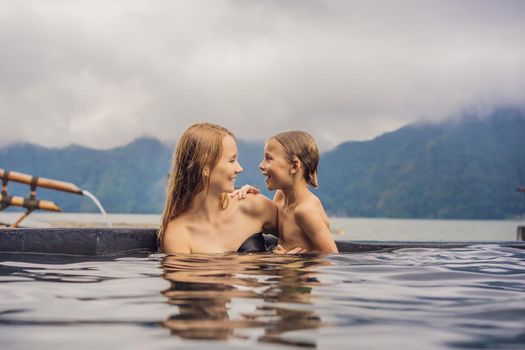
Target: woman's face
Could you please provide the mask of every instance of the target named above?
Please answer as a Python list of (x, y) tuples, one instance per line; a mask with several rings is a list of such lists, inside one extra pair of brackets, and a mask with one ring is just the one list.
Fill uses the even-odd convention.
[(238, 161), (237, 147), (234, 138), (227, 134), (222, 141), (222, 154), (218, 162), (210, 172), (210, 189), (218, 193), (233, 192), (235, 188), (235, 182), (237, 175), (243, 171), (243, 170)]
[(265, 183), (269, 191), (280, 189), (290, 184), (291, 180), (290, 171), (290, 164), (283, 148), (276, 140), (271, 139), (265, 144), (263, 161), (260, 163), (259, 168), (264, 176), (266, 176)]

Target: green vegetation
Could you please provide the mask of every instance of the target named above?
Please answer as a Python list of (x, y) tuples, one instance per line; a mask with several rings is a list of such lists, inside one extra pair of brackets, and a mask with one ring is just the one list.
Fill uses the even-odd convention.
[[(449, 218), (494, 219), (513, 218), (525, 212), (524, 197), (515, 191), (516, 186), (525, 186), (525, 112), (513, 109), (502, 109), (485, 118), (467, 116), (462, 119), (439, 124), (414, 124), (365, 142), (347, 142), (322, 155), (320, 167), (320, 188), (317, 192), (330, 214), (345, 216), (419, 218)], [(160, 213), (164, 204), (164, 194), (173, 146), (163, 144), (154, 138), (140, 138), (125, 146), (107, 150), (95, 150), (75, 145), (58, 149), (46, 148), (30, 144), (15, 144), (0, 149), (0, 168), (72, 182), (96, 195), (110, 213)], [(263, 143), (250, 143), (239, 140), (240, 161), (245, 171), (238, 179), (238, 184), (250, 183), (264, 188), (263, 179), (257, 168), (262, 156)], [(66, 212), (96, 212), (96, 207), (87, 199), (79, 196), (38, 189), (39, 198), (56, 201)], [(10, 194), (27, 195), (28, 187), (9, 183)]]
[(408, 126), (366, 142), (351, 142), (343, 144), (322, 156), (322, 171), (320, 175), (320, 195), (327, 210), (334, 214), (350, 216), (416, 218), (455, 218), (490, 219), (513, 218), (525, 211), (525, 203), (515, 187), (525, 184), (525, 114), (516, 110), (500, 110), (488, 118), (481, 119), (471, 116), (437, 125), (423, 124)]

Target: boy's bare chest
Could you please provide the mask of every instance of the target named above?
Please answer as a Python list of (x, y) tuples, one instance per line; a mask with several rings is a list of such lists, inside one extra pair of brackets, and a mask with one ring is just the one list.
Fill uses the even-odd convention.
[(295, 219), (294, 215), (294, 211), (291, 209), (285, 208), (282, 206), (278, 206), (278, 223), (280, 238), (280, 244), (285, 246), (287, 249), (292, 249), (298, 246), (305, 248), (308, 248), (304, 245), (308, 245), (307, 238), (298, 225)]

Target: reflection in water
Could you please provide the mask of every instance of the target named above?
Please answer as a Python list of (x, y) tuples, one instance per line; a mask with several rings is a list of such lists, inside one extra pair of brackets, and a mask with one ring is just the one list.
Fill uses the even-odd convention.
[[(77, 344), (85, 348), (188, 348), (207, 349), (211, 347), (266, 348), (273, 343), (329, 349), (349, 347), (359, 349), (408, 349), (417, 344), (416, 349), (522, 349), (525, 342), (525, 250), (485, 244), (471, 247), (447, 249), (407, 248), (390, 251), (332, 255), (323, 258), (277, 257), (271, 255), (172, 257), (147, 252), (116, 257), (83, 257), (0, 253), (0, 349), (64, 348), (64, 344)], [(177, 337), (170, 337), (170, 328)]]
[[(249, 336), (236, 334), (236, 330), (250, 328), (260, 329), (259, 341), (310, 347), (316, 347), (315, 341), (288, 339), (283, 336), (285, 332), (319, 328), (324, 325), (313, 309), (311, 292), (314, 287), (321, 285), (317, 277), (321, 273), (317, 268), (332, 264), (319, 256), (306, 258), (295, 256), (278, 256), (270, 254), (227, 255), (176, 255), (166, 256), (162, 262), (164, 272), (163, 277), (171, 283), (170, 288), (162, 292), (170, 304), (178, 306), (178, 313), (171, 315), (162, 325), (171, 330), (172, 334), (185, 338), (198, 339), (213, 339), (244, 338)], [(244, 301), (252, 309), (244, 310), (246, 305), (234, 309), (244, 311), (234, 314), (230, 310), (230, 304)]]

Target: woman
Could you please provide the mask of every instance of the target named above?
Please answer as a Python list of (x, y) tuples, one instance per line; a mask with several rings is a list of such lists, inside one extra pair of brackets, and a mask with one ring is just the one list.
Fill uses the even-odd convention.
[(177, 145), (173, 158), (173, 165), (169, 180), (166, 202), (159, 232), (160, 248), (166, 253), (219, 253), (234, 252), (251, 242), (250, 238), (263, 230), (267, 232), (275, 230), (277, 211), (272, 201), (260, 194), (248, 195), (244, 200), (230, 200), (229, 193), (233, 193), (236, 176), (243, 170), (238, 162), (236, 142), (233, 133), (221, 126), (209, 123), (199, 123), (193, 125), (184, 132)]

